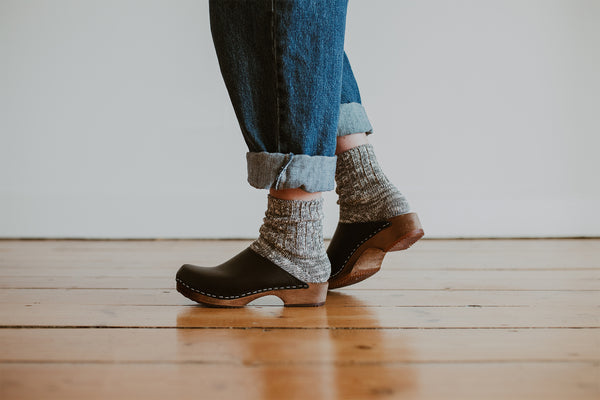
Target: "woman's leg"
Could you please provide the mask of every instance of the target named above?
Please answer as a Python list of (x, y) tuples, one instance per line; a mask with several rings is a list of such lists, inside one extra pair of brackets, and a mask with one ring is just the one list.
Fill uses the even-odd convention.
[(338, 156), (336, 168), (336, 191), (339, 195), (340, 217), (340, 222), (362, 222), (383, 220), (409, 212), (409, 205), (405, 198), (388, 179), (379, 166), (372, 147), (368, 142), (367, 135), (371, 134), (373, 130), (361, 101), (360, 93), (347, 56), (344, 54), (343, 74), (341, 94), (340, 115), (338, 123), (336, 152)]
[(361, 102), (359, 91), (347, 57), (344, 57), (344, 65), (340, 112), (337, 136), (336, 190), (340, 207), (340, 221), (327, 251), (332, 269), (329, 281), (329, 288), (343, 287), (363, 280), (379, 271), (385, 252), (405, 249), (424, 235), (416, 213), (411, 213), (406, 199), (384, 174), (376, 158), (372, 145), (368, 143), (367, 136), (373, 131)]
[(199, 302), (212, 302), (211, 297), (203, 294), (219, 289), (217, 305), (240, 305), (255, 295), (268, 294), (280, 295), (286, 304), (320, 305), (324, 302), (331, 266), (324, 246), (322, 228), (323, 212), (320, 191), (333, 190), (336, 164), (335, 150), (342, 78), (344, 34), (347, 0), (210, 0), (211, 31), (222, 74), (244, 137), (249, 149), (247, 153), (248, 183), (257, 188), (270, 190), (267, 208), (258, 239), (245, 251), (223, 265), (210, 269), (184, 265), (178, 274), (178, 286), (183, 294)]
[(343, 66), (343, 46), (347, 0), (304, 0), (300, 1), (268, 0), (211, 0), (210, 5), (210, 17), (213, 39), (222, 74), (244, 137), (249, 149), (247, 155), (248, 181), (252, 186), (263, 189), (280, 189), (299, 188), (309, 192), (327, 191), (334, 189), (335, 151)]

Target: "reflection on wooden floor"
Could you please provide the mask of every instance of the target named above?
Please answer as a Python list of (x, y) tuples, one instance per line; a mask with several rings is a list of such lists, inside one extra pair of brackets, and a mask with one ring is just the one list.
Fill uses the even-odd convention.
[(197, 399), (367, 399), (371, 398), (442, 399), (600, 399), (600, 240), (422, 240), (412, 250), (387, 255), (381, 273), (351, 288), (331, 292), (324, 308), (282, 308), (277, 297), (264, 298), (243, 309), (219, 309), (200, 307), (174, 291), (174, 273), (182, 263), (216, 265), (245, 248), (250, 241), (5, 241), (0, 241), (0, 375), (0, 399), (13, 399), (190, 398)]

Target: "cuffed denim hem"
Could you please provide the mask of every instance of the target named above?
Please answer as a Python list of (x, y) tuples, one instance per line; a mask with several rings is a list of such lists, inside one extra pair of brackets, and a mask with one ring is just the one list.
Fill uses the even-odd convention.
[(277, 190), (284, 189), (300, 188), (308, 192), (330, 191), (334, 189), (335, 182), (336, 156), (311, 156), (303, 154), (291, 154), (260, 152), (247, 152), (246, 157), (247, 161), (248, 181), (252, 187), (263, 189), (268, 189), (272, 188)]
[(340, 105), (340, 111), (337, 132), (338, 137), (350, 134), (366, 132), (367, 135), (372, 133), (373, 131), (372, 127), (368, 118), (364, 107), (359, 103), (353, 102), (351, 103), (344, 103)]

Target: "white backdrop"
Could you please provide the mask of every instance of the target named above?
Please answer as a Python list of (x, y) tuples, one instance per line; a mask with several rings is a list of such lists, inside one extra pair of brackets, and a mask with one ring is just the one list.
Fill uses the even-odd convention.
[[(0, 237), (256, 237), (266, 205), (265, 193), (246, 184), (245, 146), (218, 70), (209, 30), (207, 1), (193, 0), (27, 0), (0, 0)], [(420, 215), (428, 237), (600, 236), (599, 140), (600, 127), (600, 0), (378, 0), (353, 0), (348, 10), (346, 45), (375, 133), (371, 138), (384, 170), (406, 195)], [(338, 214), (334, 193), (326, 194), (326, 236), (332, 235)]]

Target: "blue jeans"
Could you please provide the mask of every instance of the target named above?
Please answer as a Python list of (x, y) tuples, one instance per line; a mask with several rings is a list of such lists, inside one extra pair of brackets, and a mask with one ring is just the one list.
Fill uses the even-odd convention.
[(309, 192), (327, 191), (334, 189), (336, 136), (373, 131), (361, 102), (359, 90), (344, 49), (344, 40), (347, 0), (210, 0), (210, 21), (213, 40), (222, 74), (244, 138), (249, 150), (247, 154), (248, 182), (256, 188), (269, 189), (301, 188)]

